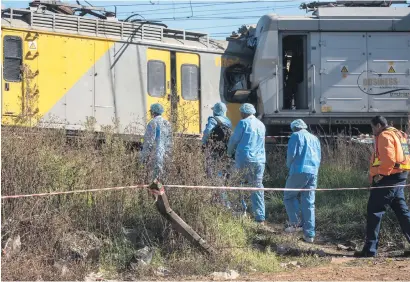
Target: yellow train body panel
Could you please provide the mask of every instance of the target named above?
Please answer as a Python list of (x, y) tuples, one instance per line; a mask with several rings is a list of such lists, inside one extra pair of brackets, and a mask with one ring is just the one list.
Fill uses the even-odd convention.
[[(183, 90), (182, 75), (190, 75), (189, 82), (194, 83), (195, 79), (199, 80), (199, 72), (194, 73), (194, 70), (198, 70), (200, 66), (199, 56), (197, 54), (177, 52), (176, 55), (176, 67), (177, 77), (176, 92), (177, 96), (178, 108), (178, 128), (180, 132), (185, 132), (189, 134), (194, 134), (200, 132), (200, 113), (199, 92), (198, 88), (198, 97), (190, 97), (188, 94), (186, 98), (184, 94), (186, 91)], [(190, 68), (183, 73), (183, 68)]]
[(152, 61), (157, 62), (163, 62), (165, 69), (164, 88), (158, 92), (162, 92), (161, 97), (157, 97), (160, 95), (153, 96), (152, 93), (147, 93), (146, 98), (147, 96), (147, 104), (146, 106), (148, 110), (152, 104), (156, 103), (160, 103), (164, 108), (164, 112), (163, 117), (168, 120), (171, 118), (171, 104), (170, 100), (171, 90), (170, 84), (171, 76), (170, 70), (171, 56), (169, 51), (163, 50), (153, 49), (149, 48), (147, 51), (147, 58), (148, 62)]
[(232, 124), (233, 127), (237, 127), (236, 126), (241, 119), (241, 115), (239, 109), (241, 105), (242, 104), (234, 103), (227, 103), (227, 117), (231, 120)]
[[(3, 75), (2, 82), (3, 86), (2, 117), (2, 124), (12, 125), (35, 126), (40, 118), (50, 111), (55, 104), (64, 97), (67, 92), (90, 68), (94, 66), (95, 62), (102, 56), (113, 46), (114, 42), (107, 40), (97, 40), (90, 38), (80, 38), (72, 36), (57, 34), (26, 31), (7, 29), (2, 29), (2, 42), (6, 36), (11, 36), (22, 39), (22, 57), (23, 59), (21, 80), (15, 82), (5, 80)], [(8, 84), (7, 89), (4, 87)]]
[[(35, 26), (36, 22), (32, 20), (12, 19), (2, 20), (2, 63), (4, 67), (2, 79), (2, 125), (61, 127), (71, 130), (84, 130), (91, 118), (95, 131), (103, 131), (105, 126), (114, 126), (119, 134), (143, 134), (146, 123), (150, 120), (149, 109), (153, 103), (161, 103), (165, 109), (164, 117), (173, 122), (177, 133), (200, 135), (206, 123), (208, 116), (212, 114), (211, 107), (217, 102), (223, 101), (227, 104), (229, 117), (235, 126), (240, 119), (239, 103), (230, 101), (225, 96), (224, 71), (229, 65), (241, 63), (251, 64), (252, 56), (245, 56), (240, 52), (226, 53), (228, 46), (227, 42), (206, 43), (194, 38), (172, 38), (173, 30), (165, 37), (165, 29), (146, 25), (143, 30), (136, 28), (131, 35), (123, 36), (134, 28), (134, 24), (96, 20), (94, 27), (98, 27), (92, 32), (79, 32), (82, 28), (86, 29), (93, 28), (89, 21), (82, 27), (78, 24), (82, 19), (76, 16), (39, 14), (26, 10), (14, 12), (25, 14), (27, 19), (39, 18), (50, 22), (50, 28)], [(57, 27), (60, 19), (62, 24), (58, 31)], [(73, 27), (69, 26), (69, 21), (73, 21)]]

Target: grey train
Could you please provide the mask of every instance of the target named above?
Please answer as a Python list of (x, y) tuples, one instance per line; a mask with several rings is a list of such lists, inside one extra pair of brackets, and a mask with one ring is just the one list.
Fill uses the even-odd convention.
[(410, 90), (410, 7), (384, 7), (385, 1), (376, 2), (372, 1), (338, 1), (330, 5), (321, 2), (303, 6), (314, 10), (310, 16), (280, 16), (273, 14), (264, 16), (260, 19), (252, 36), (248, 41), (253, 43), (255, 51), (248, 89), (256, 92), (258, 111), (262, 120), (270, 129), (271, 134), (277, 134), (289, 131), (288, 126), (294, 118), (302, 118), (309, 124), (327, 133), (341, 131), (355, 135), (370, 129), (368, 125), (370, 118), (376, 115), (385, 115), (395, 126), (407, 126), (408, 120)]

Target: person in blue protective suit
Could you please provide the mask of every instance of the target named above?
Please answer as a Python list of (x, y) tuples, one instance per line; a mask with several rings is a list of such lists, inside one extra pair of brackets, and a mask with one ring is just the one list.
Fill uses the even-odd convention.
[(219, 120), (223, 125), (224, 125), (230, 128), (232, 128), (232, 126), (231, 122), (228, 117), (226, 117), (227, 108), (225, 104), (221, 102), (217, 102), (212, 108), (213, 112), (212, 116), (208, 117), (208, 121), (206, 125), (205, 129), (203, 133), (202, 142), (203, 145), (207, 144), (209, 138), (213, 130), (217, 125)]
[[(297, 119), (291, 123), (290, 127), (293, 132), (288, 143), (287, 156), (287, 166), (289, 170), (289, 174), (286, 183), (286, 188), (316, 189), (317, 185), (317, 179), (321, 158), (321, 150), (320, 143), (317, 137), (307, 131), (307, 126), (303, 120)], [(308, 191), (304, 192), (296, 191), (284, 191), (284, 202), (289, 221), (289, 226), (284, 230), (290, 233), (303, 230), (304, 234), (304, 240), (311, 243), (314, 241), (315, 233), (315, 191)], [(299, 207), (298, 195), (300, 195), (300, 210)], [(298, 216), (301, 209), (302, 218)]]
[[(237, 125), (228, 143), (228, 156), (233, 156), (235, 153), (235, 160), (236, 168), (243, 172), (249, 185), (253, 187), (263, 188), (263, 178), (266, 160), (265, 145), (265, 137), (266, 129), (264, 124), (259, 120), (255, 116), (256, 111), (253, 105), (246, 103), (239, 108), (243, 119)], [(257, 222), (264, 224), (265, 218), (265, 212), (264, 191), (256, 191), (251, 194), (252, 207), (252, 211)]]
[[(212, 107), (213, 115), (209, 117), (205, 129), (203, 133), (202, 142), (206, 158), (206, 164), (207, 176), (211, 179), (215, 179), (224, 181), (228, 176), (227, 174), (226, 155), (226, 144), (230, 136), (232, 125), (230, 119), (226, 116), (227, 108), (225, 104), (221, 102), (218, 102)], [(225, 191), (221, 191), (220, 195), (215, 195), (215, 198), (220, 198), (222, 204), (229, 208), (230, 204), (227, 198), (227, 195)], [(217, 183), (217, 185), (225, 185), (225, 183)], [(221, 134), (226, 136), (220, 136)]]
[(164, 175), (164, 163), (166, 158), (170, 156), (172, 145), (172, 131), (170, 123), (161, 116), (164, 113), (164, 109), (161, 104), (156, 103), (151, 105), (150, 109), (150, 113), (153, 119), (148, 123), (144, 137), (143, 148), (140, 157), (141, 163), (146, 164), (149, 170), (153, 170), (153, 179), (161, 179)]

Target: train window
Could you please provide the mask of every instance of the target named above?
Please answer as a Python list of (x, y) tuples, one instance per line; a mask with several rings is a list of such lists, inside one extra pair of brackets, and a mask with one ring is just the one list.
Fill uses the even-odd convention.
[(161, 61), (155, 60), (152, 60), (148, 61), (148, 94), (153, 97), (161, 97), (165, 96), (165, 88), (166, 80), (165, 67), (165, 63)]
[(16, 82), (21, 82), (21, 76), (22, 54), (22, 38), (15, 36), (4, 36), (4, 43), (3, 41), (4, 47), (4, 61), (3, 76), (5, 81)]
[(251, 92), (252, 92), (249, 88), (250, 83), (249, 78), (250, 72), (250, 68), (247, 67), (241, 64), (236, 64), (227, 68), (224, 73), (225, 98), (228, 102), (235, 103), (240, 103), (249, 102)]
[(195, 101), (199, 99), (199, 71), (198, 66), (194, 65), (187, 64), (183, 64), (181, 67), (181, 79), (182, 77), (181, 87), (182, 97), (184, 100)]

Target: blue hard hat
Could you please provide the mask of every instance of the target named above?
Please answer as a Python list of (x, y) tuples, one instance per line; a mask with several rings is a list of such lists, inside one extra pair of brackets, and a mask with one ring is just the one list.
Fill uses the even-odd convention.
[(293, 132), (296, 129), (307, 129), (307, 126), (305, 122), (301, 119), (296, 119), (298, 120), (294, 120), (290, 125), (290, 126)]
[(164, 111), (164, 109), (162, 105), (158, 103), (154, 103), (156, 104), (152, 104), (150, 108), (151, 112), (156, 114), (161, 115)]
[(240, 108), (240, 112), (245, 113), (243, 114), (248, 114), (252, 115), (256, 113), (255, 107), (253, 105), (248, 103), (244, 103)]
[(221, 102), (219, 102), (215, 104), (212, 108), (214, 114), (218, 116), (223, 116), (227, 112), (227, 108), (225, 104)]

